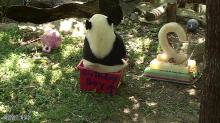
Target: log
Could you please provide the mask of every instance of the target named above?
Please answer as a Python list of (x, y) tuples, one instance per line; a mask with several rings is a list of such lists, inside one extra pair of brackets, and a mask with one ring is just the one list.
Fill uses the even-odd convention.
[(89, 18), (94, 14), (99, 13), (104, 14), (111, 18), (112, 18), (114, 24), (117, 25), (120, 23), (123, 18), (123, 15), (121, 7), (119, 5), (119, 1), (117, 0), (111, 0), (113, 1), (105, 0), (92, 0), (94, 1), (87, 2), (83, 4), (75, 3), (69, 3), (56, 6), (52, 8), (39, 8), (31, 6), (13, 6), (7, 7), (7, 9), (5, 13), (6, 17), (21, 22), (31, 22), (36, 24), (40, 24), (57, 20), (67, 18), (73, 17), (84, 18)]
[(167, 5), (167, 3), (166, 3), (164, 4), (163, 4), (160, 6), (148, 12), (146, 12), (145, 17), (145, 18), (147, 21), (151, 21), (159, 19), (166, 11)]
[(40, 24), (66, 18), (72, 17), (76, 17), (83, 18), (83, 17), (87, 18), (91, 17), (94, 13), (98, 13), (99, 11), (100, 10), (91, 7), (91, 3), (82, 4), (70, 3), (69, 4), (65, 4), (52, 8), (39, 8), (28, 6), (11, 6), (7, 8), (5, 16), (9, 18), (20, 22), (31, 22), (36, 24)]

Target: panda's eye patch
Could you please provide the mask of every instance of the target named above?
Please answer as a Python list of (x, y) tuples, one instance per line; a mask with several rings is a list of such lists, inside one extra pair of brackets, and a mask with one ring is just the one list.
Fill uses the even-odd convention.
[(86, 20), (86, 25), (85, 23), (86, 29), (87, 30), (91, 29), (92, 25), (90, 21), (88, 20)]

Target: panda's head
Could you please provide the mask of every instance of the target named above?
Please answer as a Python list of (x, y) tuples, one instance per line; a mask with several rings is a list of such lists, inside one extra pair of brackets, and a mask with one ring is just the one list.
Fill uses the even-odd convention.
[(106, 56), (111, 50), (116, 39), (116, 35), (113, 28), (113, 23), (111, 19), (104, 15), (100, 14), (94, 14), (88, 21), (87, 19), (85, 25), (86, 31), (86, 35), (85, 35), (87, 40), (88, 40), (89, 45), (93, 53), (98, 58), (102, 58)]
[(100, 14), (97, 14), (93, 15), (88, 21), (87, 19), (85, 24), (86, 32), (86, 36), (94, 37), (95, 36), (101, 37), (102, 36), (110, 36), (114, 35), (114, 32), (113, 23), (112, 19), (104, 15)]

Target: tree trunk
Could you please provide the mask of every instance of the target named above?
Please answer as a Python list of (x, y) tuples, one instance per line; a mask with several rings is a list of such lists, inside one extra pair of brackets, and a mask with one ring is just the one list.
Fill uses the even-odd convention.
[(205, 84), (203, 89), (202, 92), (201, 102), (200, 113), (199, 123), (220, 123), (220, 22), (220, 15), (219, 17), (220, 11), (220, 1), (218, 0), (207, 0), (207, 25), (206, 44), (205, 52), (206, 56), (205, 57), (206, 67), (204, 72), (204, 76)]

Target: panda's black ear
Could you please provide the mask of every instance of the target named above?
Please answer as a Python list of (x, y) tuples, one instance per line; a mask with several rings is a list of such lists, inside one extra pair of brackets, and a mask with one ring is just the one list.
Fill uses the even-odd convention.
[(113, 24), (113, 20), (109, 17), (107, 17), (108, 24), (111, 26)]
[(88, 20), (86, 20), (86, 25), (85, 23), (86, 30), (88, 30), (92, 28), (92, 23)]

